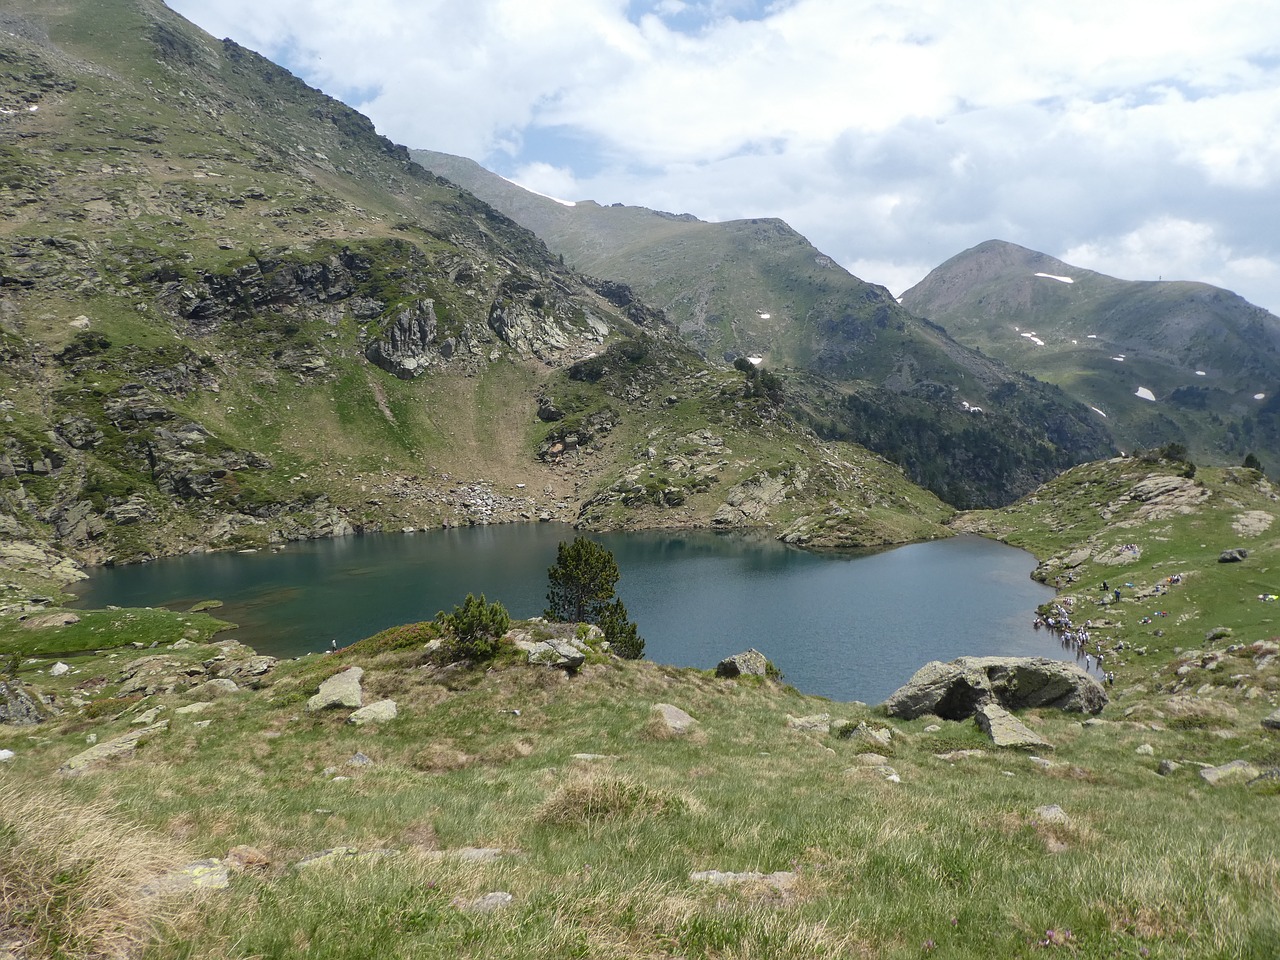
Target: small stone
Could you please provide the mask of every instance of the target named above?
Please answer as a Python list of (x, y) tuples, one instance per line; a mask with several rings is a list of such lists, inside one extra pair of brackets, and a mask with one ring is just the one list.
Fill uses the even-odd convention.
[(1265, 728), (1273, 730), (1280, 730), (1280, 708), (1261, 720), (1261, 725)]
[(929, 733), (936, 733), (941, 731), (943, 729), (939, 724), (933, 723), (924, 728), (924, 732)]
[(362, 752), (357, 751), (347, 762), (347, 766), (358, 767), (365, 767), (373, 765), (373, 761), (366, 755)]
[(211, 701), (199, 701), (177, 708), (174, 714), (181, 715), (192, 715), (201, 713), (208, 709), (214, 705)]
[(49, 670), (49, 675), (53, 677), (60, 677), (66, 674), (70, 671), (69, 665), (63, 662), (59, 661), (52, 666)]
[(163, 706), (156, 706), (140, 714), (130, 722), (136, 724), (147, 725), (155, 722), (159, 714), (164, 708)]
[(795, 717), (788, 714), (786, 720), (786, 724), (789, 729), (826, 734), (830, 732), (831, 726), (831, 716), (825, 713), (799, 717)]
[(1157, 773), (1161, 776), (1168, 776), (1174, 773), (1181, 768), (1181, 764), (1169, 759), (1165, 759), (1160, 761), (1157, 767)]
[(177, 895), (202, 890), (226, 889), (230, 884), (227, 866), (217, 859), (207, 859), (194, 862), (156, 878), (143, 886), (139, 891), (144, 897)]
[(454, 900), (453, 904), (456, 908), (465, 912), (486, 914), (495, 912), (509, 907), (514, 901), (514, 896), (508, 892), (502, 891), (494, 891), (477, 898), (470, 900), (459, 898)]
[(13, 750), (7, 749), (0, 749), (0, 762), (9, 762), (15, 758), (16, 754)]
[(683, 710), (670, 704), (662, 703), (652, 706), (650, 713), (650, 722), (656, 726), (659, 731), (676, 736), (683, 736), (692, 732), (698, 723), (693, 717)]
[(1148, 743), (1143, 743), (1136, 748), (1135, 753), (1141, 756), (1153, 756), (1155, 751), (1152, 745)]
[(936, 758), (944, 761), (953, 763), (959, 760), (981, 757), (986, 755), (986, 751), (979, 749), (959, 749), (935, 755)]
[(597, 763), (617, 761), (621, 759), (618, 755), (608, 755), (589, 753), (579, 753), (572, 755), (571, 759), (578, 762), (585, 763)]
[(1054, 824), (1068, 824), (1071, 820), (1064, 810), (1057, 804), (1043, 805), (1035, 808), (1035, 815), (1040, 822)]

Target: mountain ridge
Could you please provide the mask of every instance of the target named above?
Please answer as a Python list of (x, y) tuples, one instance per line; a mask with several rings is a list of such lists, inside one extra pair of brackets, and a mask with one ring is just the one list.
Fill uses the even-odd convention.
[(1210, 462), (1233, 462), (1255, 447), (1273, 462), (1280, 451), (1271, 403), (1280, 384), (1280, 319), (1229, 291), (1192, 281), (1126, 281), (1081, 268), (1019, 245), (993, 240), (977, 245), (944, 262), (902, 296), (903, 305), (946, 326), (956, 338), (1036, 376), (1055, 382), (1077, 399), (1103, 412), (1116, 435), (1130, 448), (1179, 441)]

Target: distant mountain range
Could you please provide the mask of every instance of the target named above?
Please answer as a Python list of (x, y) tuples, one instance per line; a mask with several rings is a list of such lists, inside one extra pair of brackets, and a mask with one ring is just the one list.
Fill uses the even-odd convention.
[(902, 296), (903, 307), (944, 326), (958, 341), (1059, 386), (1103, 417), (1122, 448), (1131, 449), (1173, 442), (1185, 444), (1194, 456), (1215, 462), (1237, 462), (1248, 452), (1256, 452), (1268, 467), (1280, 466), (1280, 319), (1231, 292), (1202, 283), (1179, 281), (1134, 282), (1109, 277), (1007, 242), (992, 240), (971, 248), (943, 263)]
[(1113, 448), (1103, 420), (1053, 387), (1033, 380), (953, 339), (941, 326), (923, 321), (898, 304), (886, 289), (853, 276), (779, 219), (756, 219), (707, 224), (690, 215), (587, 202), (568, 204), (527, 191), (466, 159), (423, 149), (410, 152), (425, 167), (476, 194), (537, 234), (571, 266), (586, 273), (625, 281), (647, 302), (659, 307), (689, 341), (714, 360), (753, 355), (789, 375), (791, 402), (822, 435), (855, 440), (901, 464), (915, 480), (956, 505), (973, 506), (1008, 502), (1074, 463), (1108, 454)]

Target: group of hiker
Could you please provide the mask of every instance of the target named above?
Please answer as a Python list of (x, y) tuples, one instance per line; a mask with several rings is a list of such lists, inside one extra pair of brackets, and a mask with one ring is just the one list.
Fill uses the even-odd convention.
[[(1091, 637), (1092, 621), (1086, 620), (1084, 626), (1077, 626), (1071, 619), (1072, 598), (1065, 597), (1049, 607), (1044, 616), (1038, 616), (1032, 624), (1036, 629), (1045, 628), (1057, 633), (1064, 648), (1074, 650), (1077, 662), (1083, 661), (1086, 672), (1094, 672), (1095, 666), (1106, 684), (1114, 685), (1115, 672), (1103, 669), (1106, 652), (1102, 649), (1102, 640)], [(1093, 643), (1093, 650), (1089, 649), (1091, 638)]]

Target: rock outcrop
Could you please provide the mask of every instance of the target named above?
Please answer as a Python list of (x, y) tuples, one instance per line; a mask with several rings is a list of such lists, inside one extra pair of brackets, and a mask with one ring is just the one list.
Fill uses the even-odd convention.
[(44, 704), (38, 696), (34, 695), (22, 686), (19, 682), (11, 680), (0, 680), (0, 723), (19, 725), (33, 725), (44, 721), (51, 713), (50, 708)]
[(934, 661), (927, 664), (885, 701), (884, 706), (890, 716), (911, 719), (930, 713), (949, 720), (962, 720), (974, 715), (980, 707), (993, 703), (1009, 710), (1048, 707), (1070, 712), (1099, 713), (1109, 700), (1103, 686), (1075, 664), (1046, 658), (962, 657), (949, 663)]
[(744, 675), (765, 677), (769, 675), (769, 669), (772, 665), (765, 655), (752, 647), (746, 651), (722, 659), (718, 664), (715, 671), (717, 677), (734, 678)]

